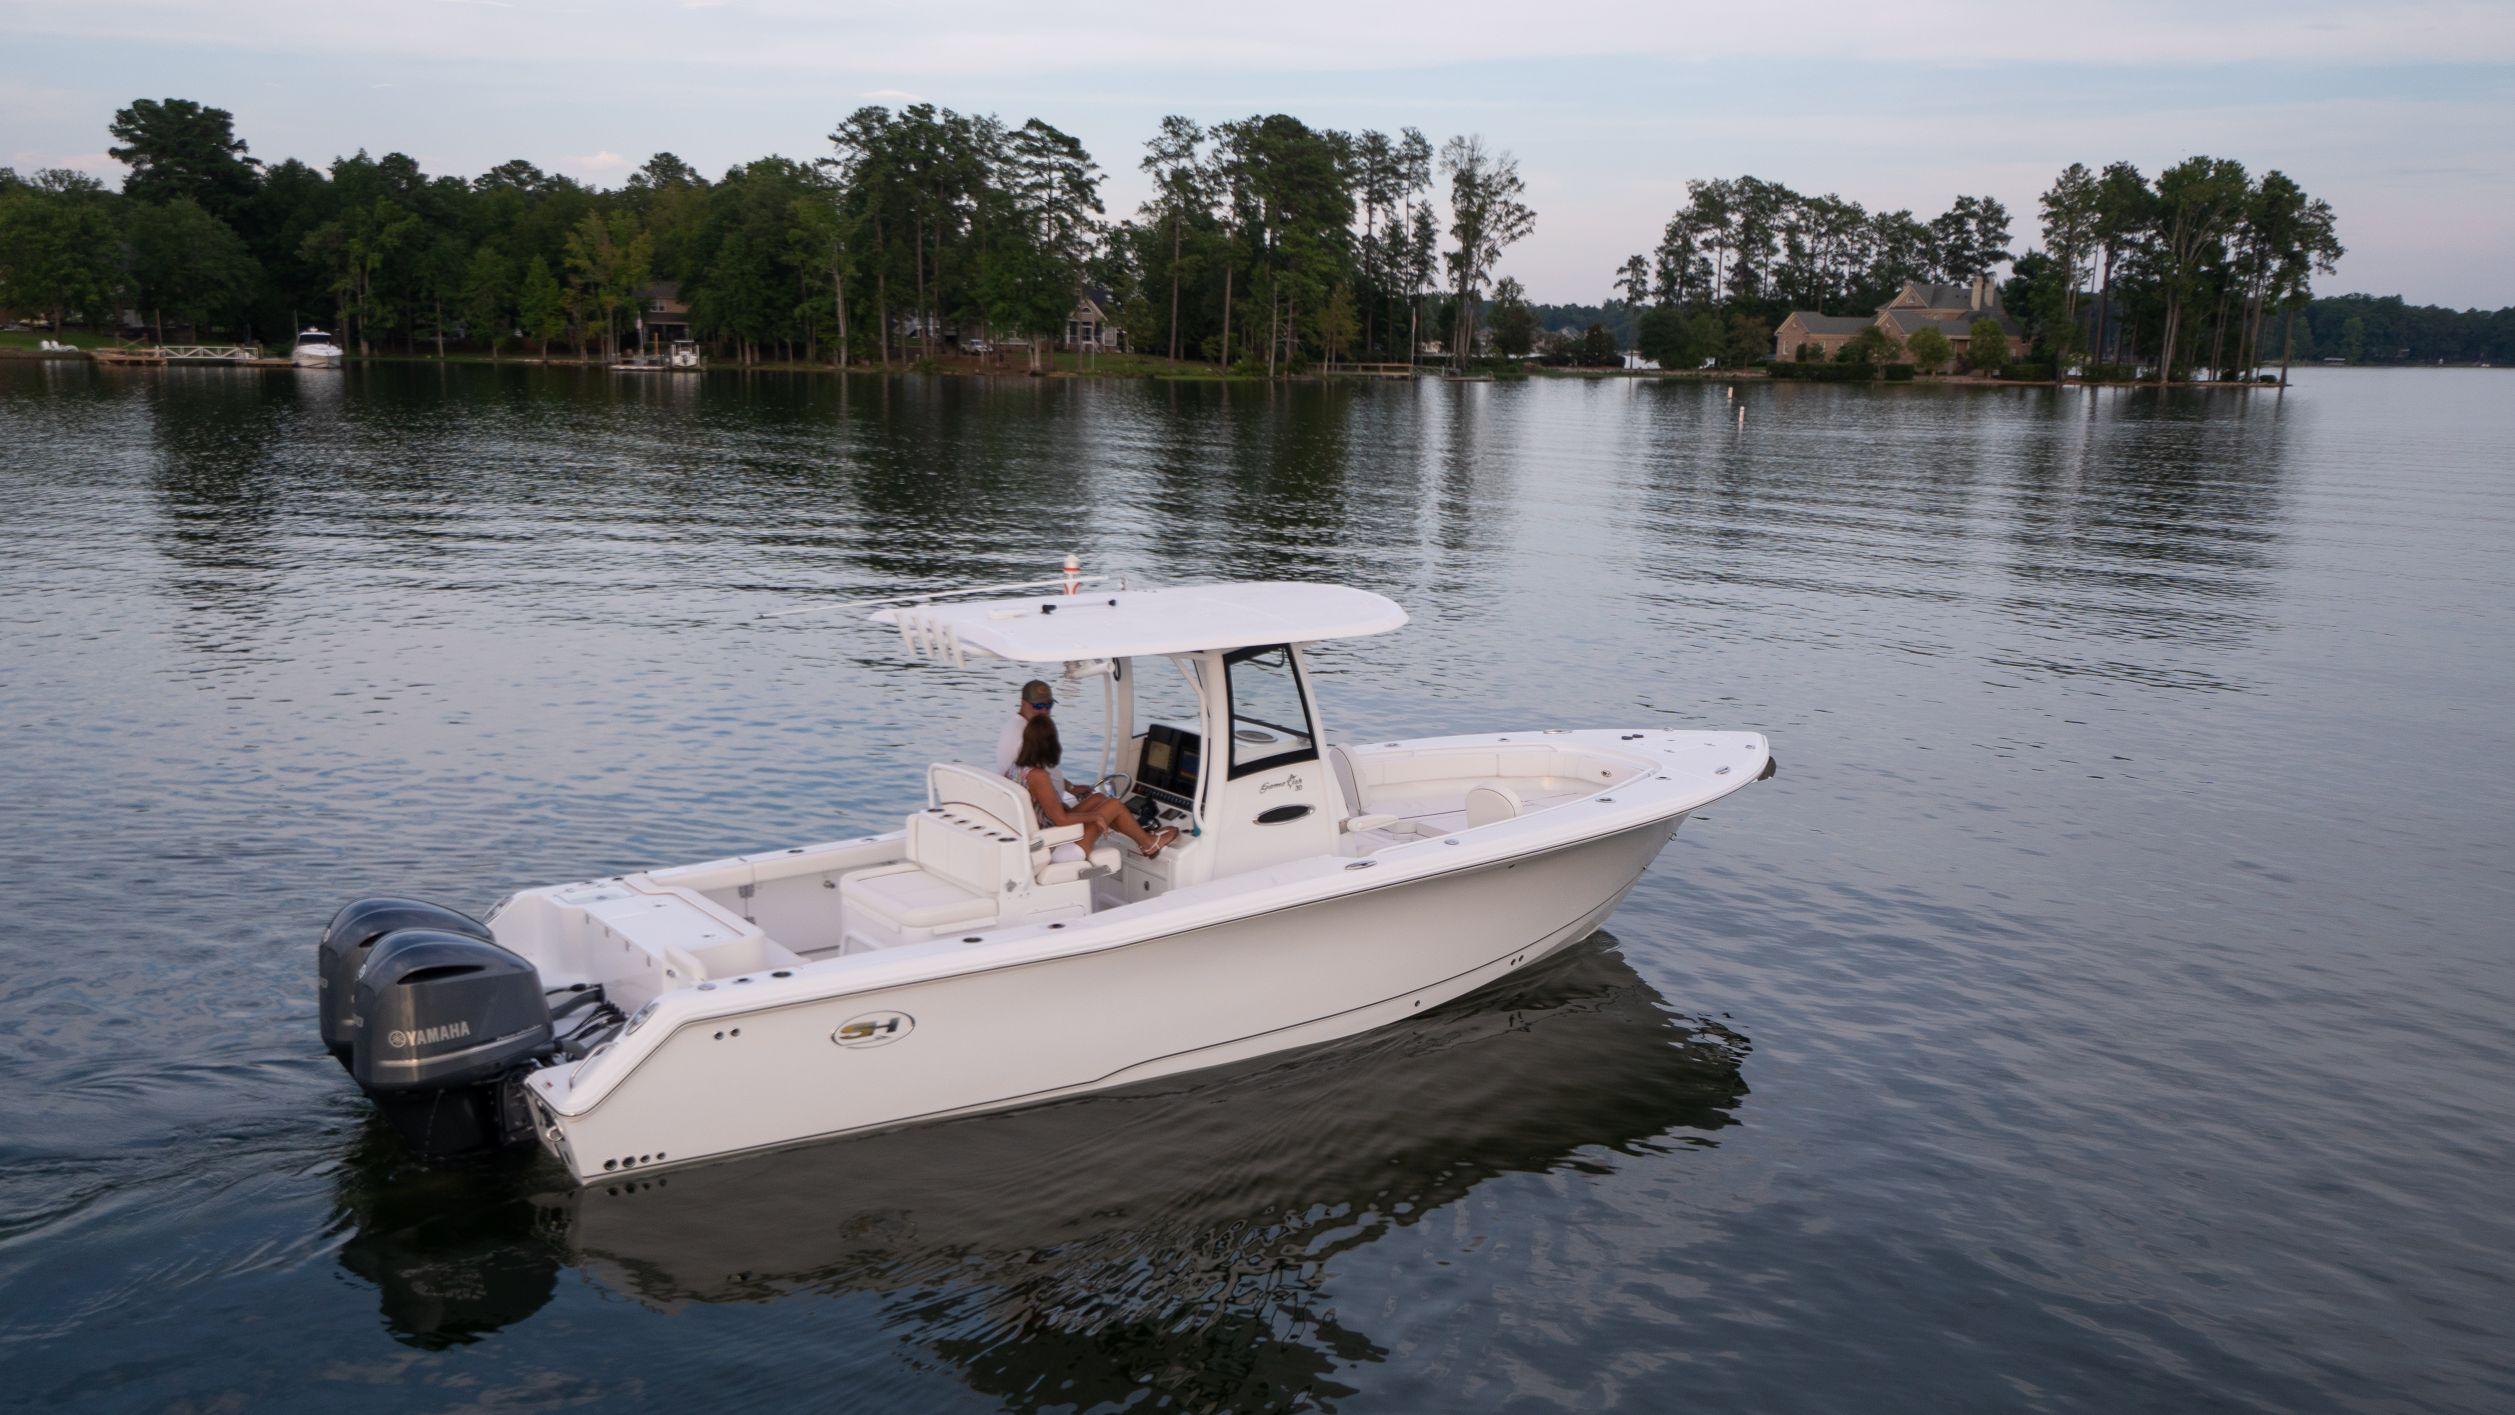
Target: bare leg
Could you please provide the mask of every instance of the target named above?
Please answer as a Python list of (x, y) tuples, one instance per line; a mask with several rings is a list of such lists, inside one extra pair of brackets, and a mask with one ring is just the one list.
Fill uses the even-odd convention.
[(1178, 832), (1167, 828), (1157, 836), (1145, 831), (1123, 804), (1112, 799), (1104, 798), (1085, 809), (1096, 816), (1109, 828), (1121, 834), (1137, 846), (1138, 852), (1148, 857), (1157, 854), (1163, 845), (1176, 838)]

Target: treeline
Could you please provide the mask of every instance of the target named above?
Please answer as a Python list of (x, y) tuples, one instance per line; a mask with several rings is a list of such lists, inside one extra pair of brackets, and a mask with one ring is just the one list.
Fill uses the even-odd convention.
[(1670, 368), (1735, 357), (1753, 343), (1741, 321), (1766, 321), (1766, 332), (1793, 308), (1835, 315), (1869, 315), (1909, 281), (1960, 285), (2008, 265), (2001, 301), (2036, 353), (2049, 359), (2150, 364), (2161, 378), (2197, 366), (2241, 372), (2293, 353), (2297, 316), (2308, 307), (2313, 275), (2329, 273), (2342, 252), (2331, 207), (2276, 170), (2252, 179), (2238, 161), (2195, 156), (2148, 179), (2129, 163), (2068, 166), (2039, 200), (2041, 248), (2013, 256), (2010, 212), (1994, 197), (1964, 196), (1926, 223), (1906, 210), (1873, 213), (1831, 194), (1811, 197), (1757, 177), (1688, 182), (1688, 195), (1651, 251), (1630, 256), (1612, 280), (1618, 302), (1635, 313), (1636, 343)]
[(2401, 297), (2356, 294), (2311, 300), (2298, 322), (2295, 356), (2300, 359), (2337, 358), (2349, 363), (2484, 364), (2515, 367), (2515, 305), (2493, 311), (2407, 305)]
[(1621, 302), (1636, 308), (1720, 306), (1866, 312), (1893, 295), (1906, 280), (1959, 283), (2008, 261), (2009, 215), (2003, 204), (1990, 197), (1959, 196), (1947, 211), (1925, 223), (1907, 209), (1874, 213), (1832, 194), (1811, 197), (1751, 175), (1733, 179), (1689, 180), (1686, 203), (1671, 216), (1653, 250), (1629, 257), (1612, 282)]
[(361, 352), (570, 343), (583, 353), (615, 351), (634, 327), (641, 293), (660, 280), (677, 283), (696, 333), (729, 357), (893, 364), (943, 353), (965, 333), (1037, 344), (1062, 332), (1084, 289), (1103, 290), (1133, 348), (1284, 374), (1321, 359), (1406, 357), (1425, 340), (1472, 350), (1500, 254), (1534, 228), (1514, 159), (1469, 135), (1436, 147), (1419, 131), (1344, 133), (1275, 114), (1210, 125), (1168, 117), (1139, 159), (1155, 190), (1141, 210), (1113, 221), (1102, 208), (1099, 164), (1074, 138), (1034, 118), (1017, 126), (924, 104), (858, 109), (835, 127), (827, 154), (809, 161), (763, 157), (710, 179), (670, 153), (656, 155), (615, 190), (599, 190), (516, 160), (473, 178), (428, 174), (405, 155), (339, 157), (326, 168), (254, 159), (226, 111), (175, 99), (137, 101), (114, 116), (112, 155), (131, 169), (120, 194), (75, 171), (0, 172), (0, 304), (67, 326), (141, 324), (277, 338), (309, 322), (329, 322)]

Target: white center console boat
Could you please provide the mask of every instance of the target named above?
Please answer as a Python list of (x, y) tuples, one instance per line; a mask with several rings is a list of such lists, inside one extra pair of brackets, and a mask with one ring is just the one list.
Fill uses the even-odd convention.
[(1331, 738), (1306, 661), (1312, 646), (1398, 630), (1407, 615), (1383, 596), (1331, 585), (1266, 582), (1109, 591), (1068, 578), (1063, 593), (898, 604), (874, 614), (921, 660), (1049, 665), (1101, 686), (1109, 719), (1102, 785), (1148, 824), (1177, 826), (1180, 838), (1149, 859), (1122, 842), (1079, 849), (1080, 826), (1045, 828), (1022, 789), (987, 766), (938, 761), (925, 771), (924, 802), (898, 830), (522, 892), (479, 921), (418, 901), (370, 898), (344, 908), (325, 932), (320, 961), (324, 1039), (414, 1145), (430, 1153), (537, 1139), (580, 1180), (1048, 1100), (1340, 1038), (1442, 1004), (1590, 934), (1617, 905), (1688, 814), (1772, 773), (1767, 741), (1757, 733), (1656, 729), (1544, 730), (1383, 742)]

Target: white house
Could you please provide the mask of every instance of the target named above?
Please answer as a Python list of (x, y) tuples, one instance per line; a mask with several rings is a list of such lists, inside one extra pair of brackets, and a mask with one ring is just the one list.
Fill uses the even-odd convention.
[(1118, 352), (1124, 348), (1124, 335), (1117, 322), (1116, 303), (1106, 289), (1086, 287), (1067, 321), (1063, 344), (1068, 350), (1095, 347), (1104, 352)]

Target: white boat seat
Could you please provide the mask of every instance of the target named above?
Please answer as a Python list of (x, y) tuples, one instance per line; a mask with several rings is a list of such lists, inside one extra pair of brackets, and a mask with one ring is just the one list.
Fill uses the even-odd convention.
[(993, 919), (998, 907), (993, 895), (980, 895), (911, 863), (902, 863), (849, 874), (841, 884), (850, 907), (870, 907), (882, 917), (903, 927), (924, 930), (939, 929), (967, 922)]
[(1365, 813), (1359, 777), (1352, 754), (1344, 744), (1331, 741), (1323, 748), (1332, 774), (1349, 815)]
[(850, 873), (838, 881), (845, 932), (870, 948), (917, 941), (948, 931), (963, 931), (1046, 916), (1090, 912), (1089, 879), (1119, 870), (1115, 845), (1104, 845), (1086, 856), (1080, 849), (1081, 826), (1042, 828), (1029, 798), (1010, 781), (967, 766), (940, 762), (929, 769), (929, 806), (908, 818), (901, 862)]
[(1067, 826), (1048, 831), (1044, 838), (1066, 836), (1050, 848), (1046, 862), (1039, 865), (1035, 873), (1035, 881), (1041, 885), (1067, 883), (1091, 878), (1101, 874), (1115, 874), (1121, 867), (1121, 858), (1115, 845), (1106, 843), (1107, 837), (1086, 856), (1079, 843), (1082, 826)]
[(1340, 827), (1344, 833), (1351, 834), (1385, 830), (1400, 823), (1402, 818), (1392, 813), (1366, 811), (1359, 776), (1350, 751), (1341, 743), (1329, 742), (1324, 749), (1331, 773), (1338, 787), (1344, 808), (1344, 818)]
[(1523, 813), (1522, 800), (1516, 791), (1508, 785), (1499, 781), (1485, 781), (1470, 787), (1465, 798), (1465, 815), (1467, 826), (1473, 828), (1515, 818)]

